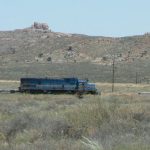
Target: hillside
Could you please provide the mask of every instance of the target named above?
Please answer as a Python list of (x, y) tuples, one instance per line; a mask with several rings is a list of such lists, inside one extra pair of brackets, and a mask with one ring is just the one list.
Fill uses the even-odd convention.
[(109, 82), (111, 81), (112, 63), (112, 59), (115, 58), (116, 76), (116, 82), (135, 82), (135, 75), (138, 74), (139, 80), (144, 82), (148, 82), (150, 74), (149, 68), (150, 60), (150, 34), (138, 36), (116, 38), (97, 36), (98, 37), (84, 35), (74, 34), (69, 34), (54, 32), (50, 30), (48, 26), (44, 28), (39, 27), (35, 27), (35, 22), (33, 26), (25, 29), (19, 29), (12, 31), (1, 31), (0, 34), (0, 71), (1, 69), (0, 76), (1, 79), (18, 79), (23, 76), (77, 76), (90, 79), (94, 81), (100, 81)]

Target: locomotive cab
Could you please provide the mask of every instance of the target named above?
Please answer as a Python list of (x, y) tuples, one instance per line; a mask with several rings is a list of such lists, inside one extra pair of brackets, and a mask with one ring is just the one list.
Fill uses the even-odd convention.
[(98, 94), (98, 92), (94, 83), (88, 83), (88, 80), (79, 80), (79, 86), (78, 90), (84, 93)]

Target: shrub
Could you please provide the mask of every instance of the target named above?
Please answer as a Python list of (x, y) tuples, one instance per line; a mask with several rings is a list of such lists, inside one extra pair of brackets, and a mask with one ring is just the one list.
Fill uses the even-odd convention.
[(39, 53), (38, 56), (40, 59), (43, 55), (43, 53)]
[(10, 143), (12, 138), (19, 132), (21, 132), (29, 126), (31, 121), (32, 121), (32, 118), (27, 114), (20, 114), (22, 115), (18, 115), (13, 119), (9, 120), (7, 123), (3, 124), (2, 131), (0, 132), (3, 132), (6, 138), (6, 140), (9, 144)]
[(53, 60), (51, 59), (53, 58), (49, 57), (48, 56), (47, 61), (51, 62)]

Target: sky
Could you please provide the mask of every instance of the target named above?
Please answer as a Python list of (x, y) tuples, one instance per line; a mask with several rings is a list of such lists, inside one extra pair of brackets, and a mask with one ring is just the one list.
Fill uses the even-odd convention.
[(120, 37), (125, 36), (140, 35), (150, 31), (150, 0), (0, 0), (0, 31), (9, 30), (20, 29), (28, 27), (32, 25), (34, 21), (39, 22), (47, 23), (52, 31), (58, 32), (71, 33), (84, 34), (94, 36), (103, 36)]

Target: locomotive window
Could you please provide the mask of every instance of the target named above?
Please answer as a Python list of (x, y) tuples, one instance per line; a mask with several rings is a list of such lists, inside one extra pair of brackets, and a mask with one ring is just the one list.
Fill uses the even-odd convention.
[(76, 82), (76, 80), (72, 79), (65, 79), (65, 82), (71, 84), (75, 84)]
[(27, 87), (35, 87), (35, 85), (33, 84), (25, 84), (22, 86)]

